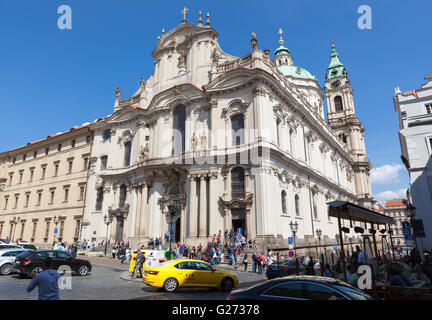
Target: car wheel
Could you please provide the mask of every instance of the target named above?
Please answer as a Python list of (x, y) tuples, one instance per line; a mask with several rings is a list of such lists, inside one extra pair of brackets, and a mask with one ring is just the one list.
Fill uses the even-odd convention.
[(36, 267), (35, 267), (31, 270), (30, 275), (31, 278), (33, 278), (39, 273), (43, 271), (42, 267), (38, 266)]
[(0, 269), (0, 274), (3, 275), (7, 275), (11, 274), (11, 268), (12, 264), (6, 263), (8, 264), (4, 264)]
[(167, 292), (173, 292), (177, 289), (178, 285), (178, 281), (174, 278), (169, 278), (164, 282), (163, 287), (163, 289)]
[(78, 274), (81, 276), (85, 276), (87, 275), (89, 271), (89, 267), (86, 265), (81, 265), (78, 269)]
[(234, 285), (234, 284), (233, 280), (229, 278), (226, 278), (222, 280), (221, 285), (221, 289), (225, 292), (230, 292), (232, 289)]

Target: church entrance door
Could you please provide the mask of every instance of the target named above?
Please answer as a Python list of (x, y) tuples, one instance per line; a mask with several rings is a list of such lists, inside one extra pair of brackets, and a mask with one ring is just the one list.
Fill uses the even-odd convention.
[(232, 220), (232, 224), (233, 232), (236, 233), (239, 227), (240, 228), (241, 228), (242, 235), (246, 237), (246, 210), (245, 208), (241, 208), (239, 209), (231, 209)]

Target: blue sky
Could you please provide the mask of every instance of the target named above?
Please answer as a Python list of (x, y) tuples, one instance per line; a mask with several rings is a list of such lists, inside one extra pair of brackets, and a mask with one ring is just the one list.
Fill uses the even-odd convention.
[[(306, 69), (318, 77), (319, 83), (323, 86), (325, 70), (330, 61), (330, 39), (334, 39), (341, 61), (346, 65), (353, 88), (357, 115), (366, 129), (366, 145), (368, 154), (375, 168), (373, 174), (373, 193), (381, 198), (397, 197), (408, 184), (408, 175), (401, 165), (397, 114), (394, 110), (392, 98), (396, 85), (403, 91), (419, 88), (425, 76), (432, 71), (430, 31), (430, 14), (432, 10), (432, 1), (426, 0), (399, 1), (391, 0), (353, 0), (215, 1), (172, 1), (156, 2), (137, 0), (118, 1), (80, 0), (10, 1), (0, 0), (0, 82), (1, 102), (0, 151), (11, 149), (112, 113), (115, 86), (120, 85), (123, 97), (130, 96), (138, 87), (140, 77), (148, 78), (153, 72), (153, 60), (150, 54), (162, 29), (168, 31), (177, 26), (183, 18), (180, 12), (185, 5), (189, 10), (187, 20), (196, 24), (199, 10), (210, 12), (212, 25), (219, 33), (219, 43), (224, 51), (241, 57), (250, 51), (250, 32), (257, 33), (259, 49), (267, 47), (273, 52), (278, 42), (278, 29), (283, 28), (285, 44), (290, 50), (295, 64)], [(72, 30), (61, 30), (57, 27), (58, 7), (65, 4), (72, 8)], [(356, 24), (360, 16), (357, 12), (360, 5), (369, 5), (372, 10), (372, 30), (360, 30)]]

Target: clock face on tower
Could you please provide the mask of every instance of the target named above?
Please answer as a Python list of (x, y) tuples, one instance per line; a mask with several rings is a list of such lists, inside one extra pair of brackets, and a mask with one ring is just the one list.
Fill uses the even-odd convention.
[(338, 80), (335, 81), (331, 83), (333, 84), (331, 84), (333, 88), (337, 88), (340, 86), (341, 82)]

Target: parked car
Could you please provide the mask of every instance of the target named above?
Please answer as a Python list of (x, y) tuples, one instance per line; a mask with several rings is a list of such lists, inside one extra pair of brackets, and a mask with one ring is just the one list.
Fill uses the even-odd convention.
[(42, 271), (42, 265), (45, 258), (50, 257), (53, 262), (52, 268), (56, 270), (60, 268), (63, 269), (66, 265), (74, 272), (81, 276), (85, 276), (91, 271), (92, 267), (91, 263), (87, 260), (74, 258), (63, 251), (53, 250), (37, 250), (35, 251), (27, 251), (22, 253), (15, 258), (15, 263), (12, 269), (12, 273), (18, 273), (22, 277), (34, 277), (38, 273)]
[[(296, 273), (296, 261), (294, 260), (288, 260), (288, 261), (278, 264), (274, 263), (268, 266), (266, 273), (267, 278), (270, 280), (278, 277), (282, 277), (290, 275), (295, 275)], [(299, 261), (299, 274), (301, 275), (305, 273), (305, 268), (304, 264)]]
[(0, 244), (0, 251), (12, 249), (21, 249), (23, 248), (16, 244)]
[(17, 256), (23, 252), (28, 251), (25, 249), (19, 248), (21, 249), (11, 249), (0, 251), (0, 274), (3, 275), (7, 275), (11, 274), (11, 268), (15, 263), (16, 256)]
[(243, 290), (235, 290), (229, 295), (228, 300), (375, 300), (374, 298), (354, 287), (342, 281), (327, 277), (313, 276), (291, 276), (270, 280)]

